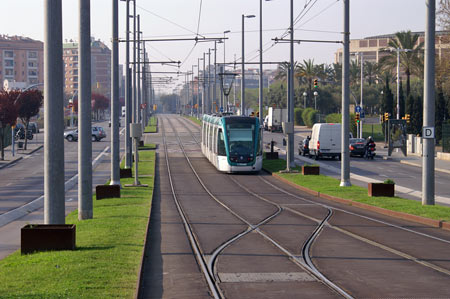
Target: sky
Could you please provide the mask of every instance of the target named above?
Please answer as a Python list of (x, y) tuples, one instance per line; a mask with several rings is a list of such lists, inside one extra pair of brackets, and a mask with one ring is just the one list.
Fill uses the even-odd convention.
[[(140, 15), (141, 30), (144, 38), (194, 38), (197, 34), (207, 37), (224, 37), (223, 31), (229, 30), (225, 44), (226, 61), (230, 62), (241, 58), (242, 32), (242, 14), (257, 16), (245, 19), (245, 61), (259, 62), (259, 1), (255, 0), (136, 0), (136, 13)], [(350, 0), (350, 38), (355, 39), (407, 30), (416, 31), (424, 31), (426, 9), (424, 0)], [(295, 39), (334, 40), (342, 40), (343, 20), (343, 0), (294, 0), (294, 19), (298, 16), (300, 20), (295, 26)], [(19, 35), (43, 41), (44, 35), (44, 0), (17, 0), (13, 1), (1, 0), (9, 3), (0, 10), (0, 34)], [(263, 5), (263, 53), (264, 61), (278, 62), (289, 60), (289, 44), (274, 44), (273, 38), (281, 37), (289, 26), (290, 8), (290, 0), (264, 0)], [(180, 72), (191, 71), (198, 60), (209, 48), (214, 49), (214, 42), (176, 41), (178, 42), (146, 42), (150, 61), (181, 61)], [(91, 36), (101, 40), (111, 47), (111, 30), (112, 0), (91, 0)], [(342, 45), (336, 44), (312, 43), (295, 44), (294, 58), (297, 62), (313, 58), (315, 63), (334, 63), (334, 52)], [(78, 0), (63, 0), (63, 40), (78, 40)], [(119, 1), (119, 38), (125, 38), (126, 3)], [(164, 87), (157, 87), (163, 91), (171, 90), (184, 81), (185, 75), (172, 75), (174, 84)], [(177, 71), (178, 67), (170, 66), (152, 65), (152, 71)], [(217, 44), (217, 62), (223, 62), (224, 48), (223, 44)], [(120, 64), (125, 62), (125, 47), (122, 43), (119, 50)], [(265, 69), (276, 68), (276, 65), (264, 65)], [(169, 74), (155, 74), (154, 77), (169, 76)], [(133, 2), (129, 3), (132, 15)]]

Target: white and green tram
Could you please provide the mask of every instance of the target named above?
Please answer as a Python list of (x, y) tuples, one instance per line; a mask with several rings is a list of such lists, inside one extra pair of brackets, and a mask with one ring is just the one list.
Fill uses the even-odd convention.
[(259, 118), (243, 116), (218, 116), (204, 115), (202, 123), (202, 140), (201, 144), (202, 152), (205, 156), (219, 171), (228, 173), (243, 172), (260, 172), (263, 160), (261, 143), (262, 131), (259, 122)]

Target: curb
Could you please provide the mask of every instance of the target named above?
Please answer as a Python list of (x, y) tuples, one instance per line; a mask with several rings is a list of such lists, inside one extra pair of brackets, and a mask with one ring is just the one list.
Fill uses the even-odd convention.
[(152, 196), (148, 217), (148, 222), (147, 222), (145, 238), (144, 243), (142, 254), (139, 267), (137, 284), (136, 287), (134, 297), (135, 298), (137, 299), (141, 297), (141, 294), (139, 293), (141, 284), (143, 280), (143, 267), (145, 256), (145, 252), (148, 245), (148, 243), (150, 228), (151, 215), (154, 197), (155, 197), (155, 181), (156, 169), (157, 165), (156, 164), (158, 152), (155, 152), (155, 165), (153, 175), (153, 185)]
[(395, 218), (409, 221), (425, 225), (432, 227), (450, 231), (450, 222), (446, 222), (441, 220), (436, 220), (424, 217), (414, 215), (402, 212), (394, 211), (366, 204), (325, 194), (321, 194), (321, 193), (296, 184), (280, 176), (276, 173), (272, 173), (264, 169), (266, 171), (270, 174), (277, 179), (311, 195), (328, 200), (334, 201), (339, 203), (356, 207), (366, 210), (370, 211)]
[(22, 159), (23, 159), (23, 157), (19, 157), (15, 159), (10, 161), (11, 162), (8, 162), (2, 165), (0, 165), (0, 169), (4, 168)]

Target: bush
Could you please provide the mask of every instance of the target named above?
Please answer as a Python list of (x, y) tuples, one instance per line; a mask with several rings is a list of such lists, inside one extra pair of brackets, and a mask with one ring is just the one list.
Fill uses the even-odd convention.
[(302, 116), (302, 112), (303, 114), (304, 109), (300, 108), (295, 108), (294, 111), (294, 119), (295, 125), (305, 125)]
[(307, 108), (303, 110), (302, 114), (302, 118), (305, 125), (310, 128), (313, 126), (316, 121), (316, 116), (318, 113), (318, 111), (313, 109), (314, 108)]

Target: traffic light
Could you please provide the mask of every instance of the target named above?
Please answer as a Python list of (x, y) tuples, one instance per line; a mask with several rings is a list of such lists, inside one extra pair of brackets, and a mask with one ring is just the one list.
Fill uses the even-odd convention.
[(409, 124), (410, 122), (410, 114), (406, 114), (405, 117), (407, 123)]
[(380, 116), (381, 123), (384, 123), (385, 121), (384, 116), (382, 113)]
[(355, 120), (358, 125), (360, 122), (360, 113), (357, 112), (355, 116)]
[(387, 122), (389, 119), (389, 114), (390, 113), (386, 112), (384, 114), (384, 120)]
[(317, 88), (318, 86), (318, 79), (314, 79), (314, 88)]

